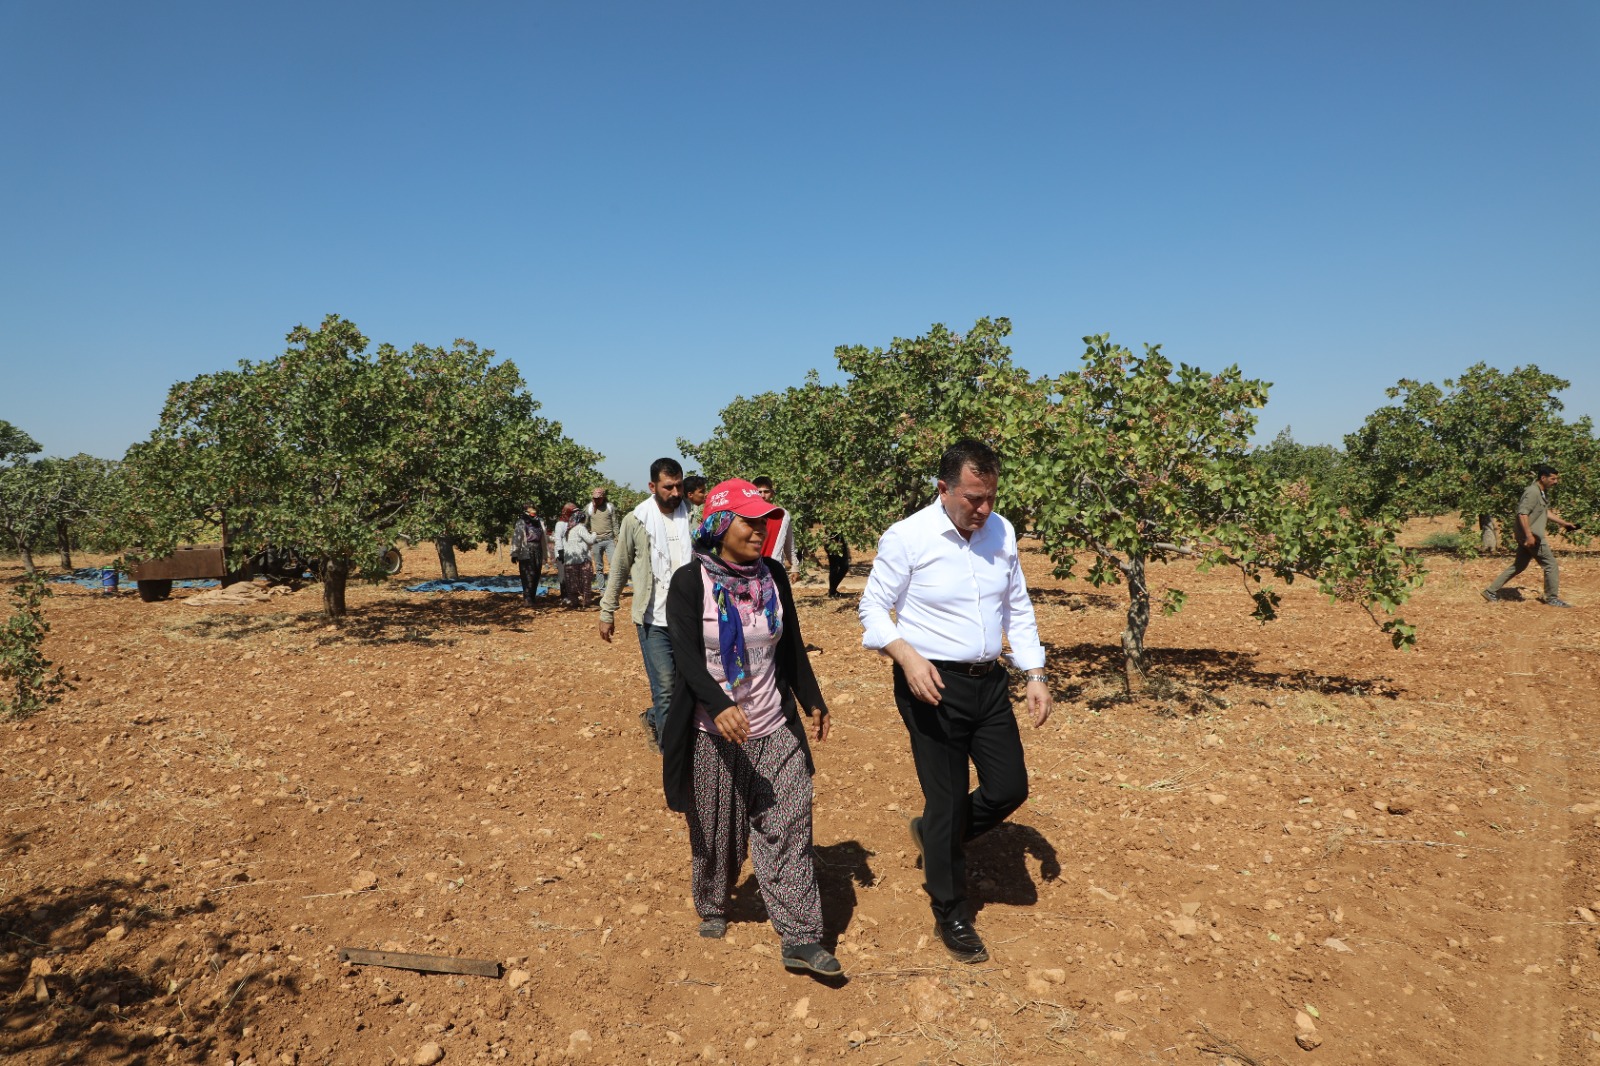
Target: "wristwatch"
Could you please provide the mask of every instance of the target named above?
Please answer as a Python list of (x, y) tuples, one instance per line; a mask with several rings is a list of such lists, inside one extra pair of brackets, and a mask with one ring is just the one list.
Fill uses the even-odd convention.
[(1048, 675), (1043, 672), (1028, 672), (1024, 675), (1028, 682), (1035, 682), (1048, 683)]

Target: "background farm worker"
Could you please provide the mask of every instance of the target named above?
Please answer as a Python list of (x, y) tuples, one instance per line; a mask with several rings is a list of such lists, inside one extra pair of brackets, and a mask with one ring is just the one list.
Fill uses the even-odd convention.
[(797, 703), (814, 719), (814, 738), (823, 742), (831, 731), (829, 715), (807, 655), (787, 575), (780, 565), (762, 558), (761, 550), (773, 510), (749, 482), (735, 479), (720, 483), (709, 493), (705, 517), (695, 532), (693, 560), (673, 575), (667, 604), (668, 624), (678, 671), (664, 733), (663, 784), (669, 808), (686, 814), (691, 846), (692, 889), (702, 937), (721, 938), (726, 932), (728, 898), (748, 850), (770, 920), (781, 937), (783, 966), (827, 976), (842, 975), (840, 963), (822, 944), (823, 928), (812, 836), (813, 762)]
[(563, 543), (565, 566), (562, 578), (562, 593), (564, 601), (569, 608), (588, 609), (592, 594), (592, 568), (591, 555), (595, 542), (594, 536), (586, 527), (584, 514), (574, 509), (574, 513), (569, 516)]
[(617, 508), (607, 500), (607, 489), (603, 486), (593, 489), (591, 501), (584, 509), (588, 528), (596, 540), (591, 557), (597, 592), (603, 586), (607, 575), (614, 566), (615, 541), (617, 530)]
[(689, 561), (692, 551), (692, 530), (681, 492), (683, 476), (680, 463), (664, 456), (650, 465), (649, 495), (621, 521), (617, 553), (601, 600), (599, 634), (608, 644), (614, 636), (614, 619), (623, 585), (631, 580), (633, 591), (631, 612), (652, 695), (652, 706), (640, 715), (640, 723), (653, 750), (660, 752), (660, 733), (675, 681), (672, 647), (667, 630), (666, 600), (672, 573)]
[(531, 607), (538, 592), (538, 586), (548, 542), (547, 534), (542, 522), (539, 518), (536, 504), (530, 502), (524, 506), (522, 514), (517, 518), (512, 531), (511, 558), (517, 562), (524, 604)]
[(1559, 472), (1545, 463), (1535, 466), (1536, 480), (1525, 488), (1519, 501), (1516, 518), (1517, 551), (1514, 560), (1481, 595), (1490, 603), (1499, 603), (1499, 590), (1536, 559), (1544, 572), (1544, 602), (1550, 606), (1568, 609), (1571, 605), (1559, 598), (1559, 567), (1547, 540), (1547, 524), (1554, 524), (1566, 531), (1578, 529), (1577, 524), (1564, 520), (1549, 511), (1547, 492), (1559, 482)]
[[(763, 549), (764, 557), (779, 560), (791, 574), (799, 567), (790, 515), (786, 510), (775, 508), (780, 517), (773, 520), (774, 528), (770, 530)], [(751, 483), (756, 487), (768, 504), (774, 504), (774, 483), (770, 477), (762, 475), (753, 478)]]
[(568, 502), (562, 508), (559, 517), (552, 530), (552, 549), (556, 574), (556, 587), (564, 590), (565, 572), (565, 534), (570, 525), (571, 516), (577, 511), (577, 504)]
[(697, 528), (703, 517), (704, 505), (708, 490), (706, 480), (702, 475), (687, 475), (682, 482), (683, 496), (689, 511), (691, 529)]
[[(1005, 517), (994, 513), (999, 467), (995, 452), (979, 441), (964, 438), (946, 450), (939, 465), (936, 500), (884, 532), (858, 608), (866, 646), (892, 658), (894, 699), (906, 728), (925, 803), (922, 815), (910, 820), (910, 834), (921, 855), (938, 937), (956, 960), (973, 964), (989, 958), (967, 908), (964, 843), (1001, 823), (1027, 799), (1028, 780), (1017, 722), (1009, 696), (1007, 672), (999, 661), (1003, 636), (1009, 640), (1013, 665), (1026, 672), (1026, 701), (1036, 729), (1052, 711), (1043, 652), (1012, 529)], [(978, 788), (969, 793), (968, 759), (977, 769)]]
[(826, 555), (828, 570), (828, 596), (833, 599), (846, 595), (838, 590), (843, 579), (848, 575), (851, 561), (850, 548), (843, 534), (826, 534), (824, 541), (824, 550)]

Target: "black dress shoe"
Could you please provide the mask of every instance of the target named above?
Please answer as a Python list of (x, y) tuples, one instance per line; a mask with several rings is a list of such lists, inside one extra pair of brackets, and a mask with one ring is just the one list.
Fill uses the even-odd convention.
[(970, 922), (962, 919), (954, 919), (947, 921), (935, 921), (935, 931), (951, 955), (958, 961), (965, 963), (976, 963), (988, 961), (989, 955), (983, 942)]

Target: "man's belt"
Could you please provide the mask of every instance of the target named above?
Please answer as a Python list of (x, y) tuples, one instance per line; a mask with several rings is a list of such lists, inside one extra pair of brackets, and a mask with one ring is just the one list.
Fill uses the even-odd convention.
[(998, 659), (989, 660), (981, 662), (959, 662), (931, 659), (931, 664), (943, 671), (975, 677), (983, 677), (988, 675), (998, 663)]

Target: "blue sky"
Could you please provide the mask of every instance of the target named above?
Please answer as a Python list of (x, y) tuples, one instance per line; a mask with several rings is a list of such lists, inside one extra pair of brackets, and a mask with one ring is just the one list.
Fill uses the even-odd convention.
[(1083, 334), (1105, 332), (1131, 347), (1158, 341), (1172, 358), (1214, 369), (1232, 363), (1275, 384), (1261, 422), (1263, 440), (1287, 424), (1303, 442), (1340, 442), (1403, 376), (1439, 381), (1482, 359), (1504, 369), (1531, 362), (1569, 379), (1567, 415), (1600, 414), (1600, 224), (1600, 4), (1578, 3), (678, 4), (64, 4), (15, 0), (0, 6), (0, 324), (0, 416), (29, 430), (51, 454), (118, 455), (152, 429), (170, 383), (280, 352), (288, 329), (339, 312), (376, 342), (444, 344), (463, 336), (516, 361), (548, 416), (607, 457), (606, 473), (642, 485), (650, 459), (708, 434), (731, 397), (796, 384), (812, 366), (831, 376), (836, 344), (878, 344), (986, 315), (1011, 317), (1016, 361), (1040, 374), (1075, 366)]

